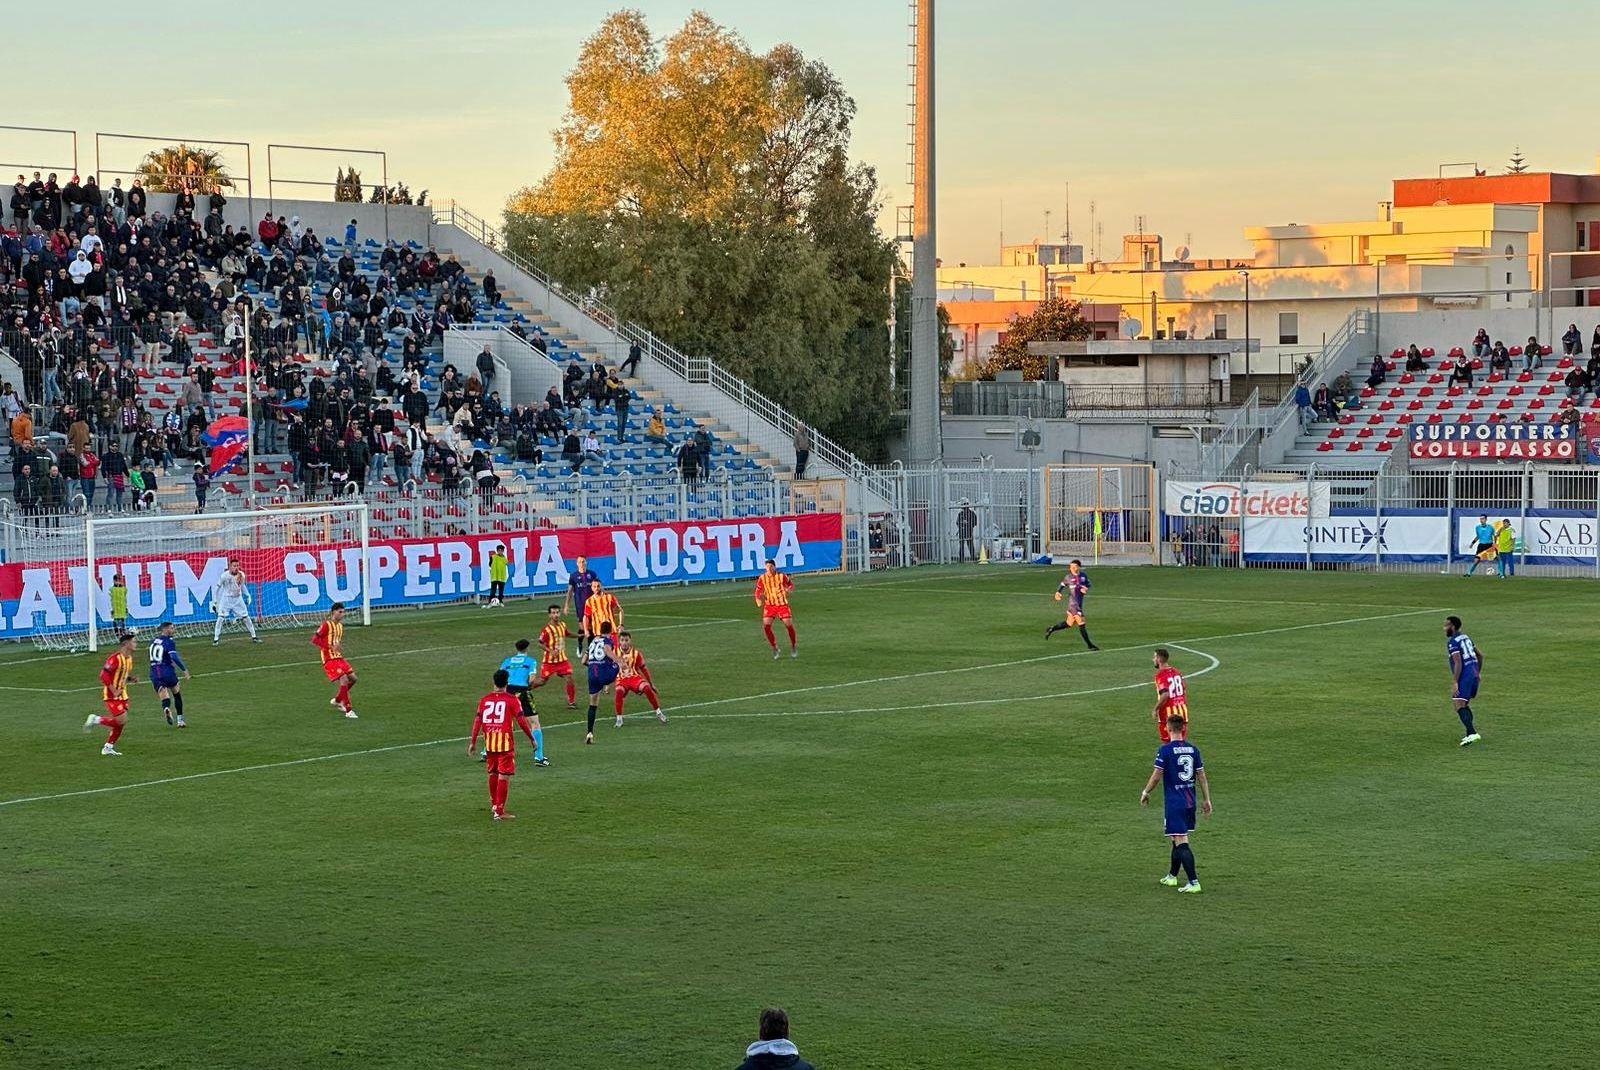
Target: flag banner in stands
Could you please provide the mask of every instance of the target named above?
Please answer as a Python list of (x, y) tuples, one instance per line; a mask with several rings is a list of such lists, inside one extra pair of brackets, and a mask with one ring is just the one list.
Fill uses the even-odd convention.
[(1554, 461), (1573, 460), (1579, 456), (1579, 436), (1575, 427), (1571, 424), (1475, 422), (1411, 424), (1409, 428), (1410, 456), (1416, 459), (1441, 460), (1449, 459), (1470, 460)]
[(1314, 482), (1309, 487), (1303, 482), (1254, 482), (1242, 484), (1234, 482), (1189, 482), (1168, 480), (1165, 485), (1165, 510), (1168, 515), (1191, 517), (1328, 517), (1331, 498), (1329, 483)]
[(1241, 522), (1241, 551), (1246, 562), (1304, 562), (1309, 551), (1314, 563), (1371, 561), (1380, 556), (1389, 562), (1445, 560), (1450, 550), (1450, 526), (1445, 512), (1396, 510), (1379, 516), (1372, 513), (1345, 514), (1316, 519), (1269, 517), (1245, 517)]
[[(768, 557), (789, 573), (834, 571), (842, 567), (843, 523), (840, 513), (585, 528), (503, 531), (479, 535), (372, 541), (370, 551), (374, 606), (422, 605), (466, 599), (489, 590), (489, 555), (500, 544), (509, 556), (508, 595), (561, 592), (579, 555), (606, 584), (624, 588), (670, 583), (755, 577)], [(144, 628), (166, 619), (179, 623), (209, 619), (211, 587), (226, 568), (229, 546), (203, 552), (109, 557), (96, 560), (94, 597), (102, 624), (110, 626), (109, 586), (120, 571), (128, 587), (129, 624)], [(247, 574), (252, 609), (258, 613), (318, 613), (337, 600), (354, 606), (362, 599), (359, 543), (334, 543), (251, 550)], [(0, 638), (25, 637), (37, 631), (86, 624), (90, 589), (84, 561), (0, 564)]]
[[(1517, 548), (1515, 560), (1520, 564), (1580, 566), (1593, 564), (1600, 539), (1600, 524), (1594, 511), (1556, 510), (1528, 511), (1525, 516), (1515, 513), (1509, 516), (1498, 513), (1489, 514), (1490, 524), (1497, 526), (1506, 521), (1511, 523)], [(1469, 559), (1476, 551), (1476, 530), (1481, 513), (1461, 512), (1457, 514), (1455, 548), (1459, 559)]]
[(1600, 464), (1600, 413), (1589, 411), (1583, 415), (1581, 423), (1581, 436), (1584, 442), (1587, 461), (1592, 464)]

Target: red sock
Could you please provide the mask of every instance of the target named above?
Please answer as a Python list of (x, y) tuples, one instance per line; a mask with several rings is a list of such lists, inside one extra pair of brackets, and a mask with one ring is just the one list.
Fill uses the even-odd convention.
[(342, 708), (348, 711), (350, 707), (349, 700), (349, 685), (346, 683), (340, 685), (335, 698), (336, 703)]
[(614, 709), (616, 716), (622, 715), (624, 694), (620, 689), (614, 691)]
[(789, 640), (792, 646), (796, 645), (796, 633), (794, 627), (791, 622), (785, 620), (785, 625)]
[(124, 724), (121, 720), (110, 722), (106, 744), (113, 745), (118, 741), (123, 730)]
[(763, 626), (763, 631), (768, 642), (775, 651), (777, 648), (777, 643), (770, 621), (764, 621)]
[(505, 807), (509, 785), (509, 781), (502, 777), (497, 780), (495, 805), (503, 814)]
[(646, 684), (644, 690), (644, 695), (651, 704), (652, 709), (658, 709), (660, 705), (659, 699), (657, 693), (652, 686)]
[(498, 809), (499, 805), (499, 790), (500, 778), (498, 772), (489, 772), (487, 779), (488, 791), (492, 809)]
[(569, 706), (575, 702), (575, 685), (571, 677), (568, 677), (566, 683), (566, 692)]

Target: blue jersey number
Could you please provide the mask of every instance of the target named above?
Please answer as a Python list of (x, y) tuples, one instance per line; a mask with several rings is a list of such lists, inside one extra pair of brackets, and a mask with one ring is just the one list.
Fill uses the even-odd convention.
[(148, 649), (149, 662), (153, 665), (159, 665), (164, 663), (166, 658), (166, 651), (164, 643), (159, 639), (151, 643)]
[(1180, 782), (1187, 783), (1193, 780), (1194, 774), (1194, 759), (1192, 755), (1186, 754), (1181, 754), (1174, 757)]

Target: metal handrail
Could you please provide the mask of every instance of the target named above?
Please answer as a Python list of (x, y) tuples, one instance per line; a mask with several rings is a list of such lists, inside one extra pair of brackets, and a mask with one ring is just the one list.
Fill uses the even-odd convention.
[[(447, 207), (435, 205), (434, 223), (455, 226), (504, 258), (575, 307), (599, 325), (631, 343), (639, 344), (646, 357), (690, 382), (708, 384), (787, 435), (792, 435), (801, 421), (782, 406), (708, 358), (687, 356), (640, 325), (625, 320), (592, 293), (577, 294), (512, 250), (504, 232), (451, 199)], [(812, 454), (864, 485), (870, 491), (888, 501), (892, 496), (892, 484), (850, 451), (812, 428)]]

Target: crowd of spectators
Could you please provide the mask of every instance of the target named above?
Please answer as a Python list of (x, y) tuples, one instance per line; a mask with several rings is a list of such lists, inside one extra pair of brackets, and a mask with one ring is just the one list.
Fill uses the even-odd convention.
[[(89, 509), (144, 508), (167, 481), (193, 482), (196, 507), (203, 510), (210, 486), (203, 435), (214, 419), (247, 411), (237, 394), (219, 405), (218, 376), (242, 370), (246, 331), (254, 353), (253, 426), (258, 454), (288, 453), (290, 488), (310, 496), (415, 480), (492, 496), (502, 483), (492, 461), (497, 446), (521, 463), (545, 464), (548, 442), (560, 443), (550, 460), (576, 474), (605, 469), (611, 446), (630, 442), (631, 391), (611, 369), (570, 364), (562, 385), (533, 405), (508, 405), (495, 385), (497, 364), (488, 348), (465, 370), (446, 364), (430, 398), (428, 366), (452, 323), (473, 321), (479, 299), (492, 307), (503, 298), (492, 272), (475, 286), (458, 259), (390, 242), (381, 250), (375, 277), (357, 271), (353, 220), (340, 247), (330, 248), (296, 217), (263, 215), (253, 233), (223, 222), (223, 192), (190, 193), (179, 194), (170, 216), (153, 210), (139, 181), (102, 191), (95, 182), (35, 174), (32, 181), (19, 174), (10, 194), (11, 225), (0, 231), (0, 340), (20, 366), (22, 383), (0, 389), (0, 413), (11, 432), (13, 485), (20, 510), (43, 517), (64, 511), (80, 493)], [(673, 442), (658, 409), (647, 415), (640, 439), (670, 448), (682, 479), (693, 486), (711, 470), (716, 442), (703, 427)], [(155, 376), (167, 398), (163, 409), (146, 407), (141, 382)], [(517, 321), (508, 329), (543, 353), (546, 341)], [(312, 373), (301, 354), (310, 351), (332, 363), (329, 374)], [(601, 443), (601, 420), (612, 423), (611, 444)], [(433, 415), (443, 424), (437, 436), (426, 429)], [(207, 333), (216, 346), (196, 344)]]

